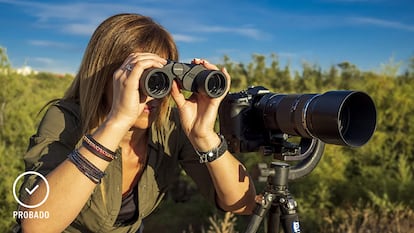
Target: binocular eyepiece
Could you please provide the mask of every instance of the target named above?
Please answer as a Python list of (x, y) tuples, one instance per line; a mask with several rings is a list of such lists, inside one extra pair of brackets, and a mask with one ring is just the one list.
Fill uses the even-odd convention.
[(162, 98), (169, 94), (174, 78), (178, 81), (180, 88), (188, 91), (206, 94), (212, 98), (216, 98), (221, 96), (225, 93), (228, 84), (225, 76), (221, 71), (215, 70), (209, 70), (201, 65), (182, 63), (172, 61), (168, 61), (167, 65), (162, 68), (151, 68), (144, 71), (140, 80), (140, 88), (145, 95), (155, 98)]

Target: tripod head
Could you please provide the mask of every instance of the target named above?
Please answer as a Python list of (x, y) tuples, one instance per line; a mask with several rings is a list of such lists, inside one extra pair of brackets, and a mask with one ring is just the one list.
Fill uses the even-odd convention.
[[(317, 139), (311, 139), (301, 138), (299, 143), (294, 143), (290, 142), (282, 136), (275, 145), (268, 146), (264, 146), (261, 150), (262, 154), (266, 156), (272, 156), (276, 160), (290, 162), (295, 163), (291, 165), (288, 174), (288, 180), (294, 180), (302, 177), (312, 172), (319, 162), (323, 154), (325, 146), (325, 143)], [(259, 163), (258, 165), (262, 175), (265, 179), (268, 175), (266, 170), (267, 168), (267, 164)]]

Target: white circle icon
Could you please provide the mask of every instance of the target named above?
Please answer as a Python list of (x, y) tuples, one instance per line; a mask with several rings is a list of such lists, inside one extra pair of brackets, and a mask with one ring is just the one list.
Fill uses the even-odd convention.
[[(37, 172), (33, 171), (28, 171), (19, 175), (15, 180), (13, 184), (13, 194), (16, 201), (22, 206), (29, 209), (38, 207), (42, 205), (47, 199), (49, 195), (49, 191), (50, 191), (48, 182), (46, 178), (41, 174)], [(16, 187), (17, 183), (21, 178), (25, 176), (26, 175), (35, 175), (40, 177), (44, 182), (46, 186), (46, 194), (42, 201), (37, 204), (33, 205), (29, 205), (24, 203), (19, 199), (17, 194), (16, 191)], [(30, 195), (32, 195), (39, 187), (38, 183), (37, 185), (30, 190), (31, 189), (25, 188), (24, 192), (25, 191)]]

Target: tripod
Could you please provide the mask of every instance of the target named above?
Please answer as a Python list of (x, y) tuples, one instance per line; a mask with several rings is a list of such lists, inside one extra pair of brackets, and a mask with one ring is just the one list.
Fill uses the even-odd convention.
[(301, 161), (292, 167), (288, 164), (283, 162), (271, 162), (269, 169), (266, 164), (259, 165), (261, 176), (266, 178), (267, 182), (263, 192), (263, 197), (260, 203), (258, 203), (251, 217), (249, 224), (245, 233), (256, 233), (264, 217), (268, 214), (265, 232), (270, 233), (277, 233), (281, 223), (284, 233), (299, 233), (301, 232), (297, 208), (297, 203), (293, 198), (288, 189), (288, 180), (293, 180), (304, 176), (308, 174), (316, 167), (322, 156), (325, 144), (321, 141), (316, 139), (310, 139), (302, 138), (299, 144), (287, 142), (285, 135), (275, 134), (271, 136), (272, 146), (264, 147), (262, 151), (265, 156), (272, 155), (276, 159), (280, 161)]
[(268, 213), (267, 226), (268, 233), (274, 233), (278, 232), (280, 223), (281, 223), (284, 231), (284, 233), (301, 233), (299, 219), (297, 212), (297, 203), (290, 194), (288, 188), (289, 165), (281, 162), (272, 162), (269, 169), (262, 168), (262, 172), (267, 173), (267, 183), (264, 189), (262, 203), (258, 203), (245, 233), (255, 233), (267, 212)]

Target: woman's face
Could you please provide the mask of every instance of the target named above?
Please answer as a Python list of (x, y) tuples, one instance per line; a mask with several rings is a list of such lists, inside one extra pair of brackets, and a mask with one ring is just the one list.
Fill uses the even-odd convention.
[(155, 99), (142, 94), (140, 96), (140, 105), (143, 105), (143, 109), (142, 113), (138, 116), (133, 127), (135, 128), (142, 129), (146, 129), (150, 128), (151, 125), (159, 116), (162, 100), (163, 99)]
[[(133, 126), (134, 128), (141, 129), (146, 129), (150, 128), (152, 124), (159, 116), (160, 110), (162, 105), (163, 99), (155, 99), (146, 95), (142, 93), (140, 93), (140, 107), (144, 109), (143, 110), (141, 114), (137, 116), (137, 118)], [(105, 98), (107, 100), (107, 104), (108, 110), (108, 112), (112, 105), (113, 90), (112, 85), (112, 81), (107, 83), (106, 87)]]

